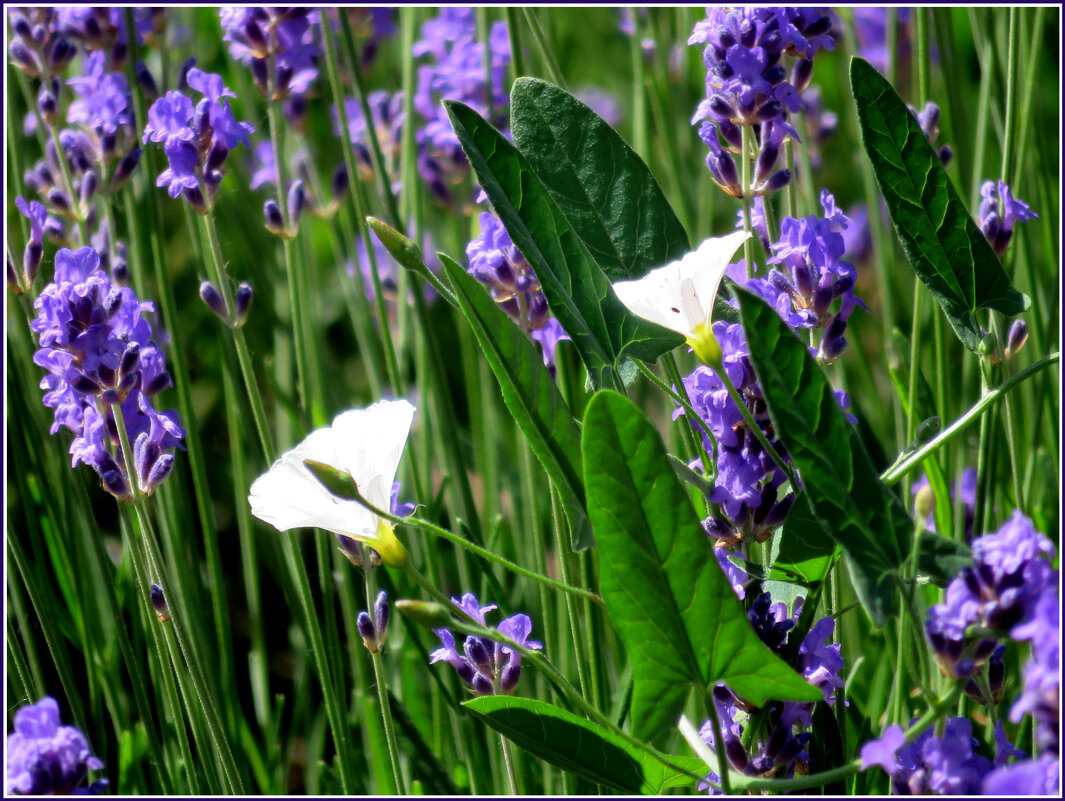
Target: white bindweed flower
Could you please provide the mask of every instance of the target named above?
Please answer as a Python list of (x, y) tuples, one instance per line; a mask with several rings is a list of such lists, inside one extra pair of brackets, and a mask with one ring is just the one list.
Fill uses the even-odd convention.
[(709, 238), (696, 249), (677, 261), (653, 270), (641, 279), (613, 283), (613, 288), (620, 301), (632, 312), (638, 316), (684, 335), (702, 359), (701, 348), (697, 346), (705, 335), (710, 335), (709, 324), (715, 300), (723, 277), (735, 253), (750, 235), (747, 231), (740, 230), (721, 237)]
[(337, 416), (331, 427), (315, 430), (296, 447), (286, 453), (252, 484), (249, 495), (252, 515), (282, 531), (306, 527), (323, 528), (343, 538), (365, 543), (378, 552), (386, 564), (402, 568), (407, 558), (405, 547), (395, 538), (391, 523), (378, 517), (357, 501), (336, 497), (303, 464), (307, 460), (322, 463), (350, 476), (361, 496), (379, 509), (390, 510), (392, 485), (410, 429), (415, 408), (406, 400), (380, 401), (365, 409), (350, 410)]

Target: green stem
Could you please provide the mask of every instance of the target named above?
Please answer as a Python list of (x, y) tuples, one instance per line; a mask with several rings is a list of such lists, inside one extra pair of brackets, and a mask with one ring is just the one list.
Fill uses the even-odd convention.
[[(750, 162), (751, 140), (752, 134), (749, 126), (743, 125), (741, 129), (741, 151), (739, 155), (740, 160), (743, 221), (743, 228), (748, 234), (752, 234), (751, 213), (751, 189)], [(754, 274), (753, 247), (750, 235), (743, 244), (746, 274), (748, 281)]]
[[(251, 358), (242, 327), (231, 328), (239, 365), (250, 405), (260, 444), (267, 462), (273, 458), (274, 446), (261, 395), (256, 384)], [(213, 212), (203, 215), (204, 227), (208, 240), (210, 257), (208, 264), (212, 280), (218, 288), (222, 296), (228, 320), (234, 320), (234, 307), (227, 276), (224, 272), (224, 263)]]
[[(687, 397), (681, 395), (656, 375), (648, 366), (638, 359), (632, 361), (643, 375), (676, 402), (684, 408), (686, 416), (697, 425), (714, 441), (713, 433), (691, 405)], [(706, 475), (712, 475), (712, 469)], [(701, 446), (698, 450), (702, 452)]]
[(518, 787), (518, 780), (515, 765), (514, 757), (511, 751), (508, 740), (501, 734), (498, 735), (502, 750), (506, 770), (509, 784), (509, 790), (512, 795), (516, 797), (520, 794)]
[(639, 14), (639, 8), (632, 8), (631, 12), (633, 16), (634, 30), (630, 37), (630, 58), (633, 72), (632, 81), (633, 115), (633, 145), (636, 152), (645, 159), (649, 159), (648, 146), (647, 113), (644, 60), (642, 51), (640, 31), (638, 26)]
[(523, 15), (535, 41), (538, 50), (542, 58), (550, 80), (563, 89), (568, 89), (554, 54), (547, 41), (542, 28), (532, 8), (528, 7), (522, 7)]
[[(697, 423), (707, 434), (712, 443), (716, 441), (708, 427), (691, 405), (689, 397), (673, 353), (669, 351), (662, 359), (665, 371), (670, 381), (672, 381), (677, 390), (673, 391), (662, 382), (654, 377), (656, 383), (667, 390), (671, 396), (675, 396), (684, 409), (689, 420)], [(713, 466), (710, 455), (698, 440), (694, 427), (688, 422), (682, 426), (685, 436), (693, 453), (697, 454), (703, 467), (704, 475), (708, 477), (714, 474)], [(646, 375), (650, 370), (639, 360), (634, 360)]]
[(523, 52), (515, 10), (513, 6), (505, 6), (504, 11), (508, 34), (514, 79), (526, 75)]
[(719, 711), (711, 693), (704, 690), (703, 695), (704, 705), (711, 719), (714, 731), (715, 749), (719, 769), (720, 789), (724, 795), (732, 795), (732, 790), (729, 763), (728, 763)]
[(1059, 362), (1060, 353), (1053, 353), (1012, 376), (999, 386), (983, 395), (979, 401), (947, 428), (934, 438), (901, 461), (886, 470), (880, 477), (889, 486), (908, 474), (919, 465), (931, 454), (951, 440), (959, 433), (981, 416), (983, 412), (999, 400), (1007, 393), (1028, 378), (1048, 367)]
[[(579, 616), (576, 598), (568, 593), (565, 599), (569, 624), (573, 646), (573, 652), (577, 667), (579, 687), (582, 695), (587, 697), (590, 685), (586, 655), (581, 636), (583, 630)], [(568, 545), (565, 541), (566, 524), (556, 489), (552, 487), (550, 491), (551, 497), (552, 527), (554, 533), (559, 565), (564, 583), (568, 586), (570, 582), (570, 554)]]
[[(921, 331), (921, 319), (923, 311), (924, 289), (921, 279), (916, 277), (914, 281), (913, 303), (908, 371), (908, 382), (905, 436), (904, 441), (908, 444), (914, 441), (917, 422), (917, 393), (918, 379), (920, 375)], [(904, 480), (902, 493), (904, 498), (909, 498), (909, 480)]]
[(1017, 18), (1018, 14), (1018, 8), (1012, 6), (1009, 11), (1008, 45), (1005, 96), (1006, 102), (1000, 176), (1004, 182), (1011, 176), (1010, 169), (1013, 155), (1012, 151), (1015, 137), (1016, 117), (1016, 99), (1017, 67), (1020, 29)]
[(398, 747), (381, 656), (379, 652), (371, 652), (380, 707), (390, 759), (393, 771), (397, 795), (406, 795), (406, 790), (399, 758)]

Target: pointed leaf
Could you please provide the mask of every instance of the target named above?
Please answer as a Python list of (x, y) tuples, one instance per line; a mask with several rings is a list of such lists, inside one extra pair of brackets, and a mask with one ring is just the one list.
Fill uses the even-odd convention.
[(511, 127), (514, 140), (600, 268), (612, 282), (639, 278), (652, 269), (678, 259), (691, 250), (688, 237), (646, 164), (612, 127), (583, 102), (561, 88), (536, 78), (519, 78), (511, 91)]
[(876, 626), (897, 612), (897, 569), (907, 553), (913, 528), (902, 502), (881, 481), (856, 431), (846, 420), (828, 380), (807, 349), (775, 311), (755, 294), (733, 284), (751, 357), (775, 431), (795, 465), (812, 513), (842, 549), (859, 599)]
[(446, 254), (439, 254), (461, 310), (466, 317), (486, 359), (500, 386), (504, 401), (534, 453), (560, 492), (571, 525), (573, 549), (582, 550), (595, 544), (584, 509), (584, 492), (580, 458), (580, 434), (572, 415), (536, 348), (492, 298), (478, 281)]
[(469, 107), (455, 101), (444, 101), (449, 118), (477, 178), (512, 239), (533, 268), (550, 307), (579, 352), (595, 385), (613, 383), (618, 364), (625, 355), (650, 361), (683, 343), (683, 337), (632, 315), (615, 296), (610, 285), (523, 156), (504, 136)]
[(582, 442), (588, 510), (596, 536), (600, 562), (600, 587), (611, 621), (623, 641), (633, 669), (632, 719), (634, 736), (648, 739), (675, 724), (693, 683), (703, 687), (723, 681), (744, 698), (759, 706), (770, 700), (817, 700), (818, 692), (764, 645), (748, 622), (746, 614), (719, 565), (684, 487), (678, 482), (658, 432), (634, 404), (617, 393), (606, 391), (595, 394), (586, 411)]
[(973, 562), (971, 549), (965, 543), (949, 539), (932, 532), (926, 531), (921, 533), (918, 543), (917, 570), (920, 575), (926, 576), (939, 586), (945, 586), (956, 577), (962, 568), (971, 566)]
[[(667, 767), (657, 760), (594, 723), (551, 704), (531, 699), (502, 696), (485, 696), (465, 702), (463, 706), (484, 723), (536, 756), (566, 771), (626, 794), (658, 795), (670, 787), (690, 787), (696, 782), (691, 777)], [(701, 760), (692, 757), (670, 756), (669, 761), (698, 775), (706, 772)]]
[(886, 79), (862, 58), (851, 59), (850, 78), (865, 147), (899, 239), (914, 270), (940, 304), (959, 338), (971, 350), (976, 350), (982, 335), (974, 315), (975, 309), (990, 308), (1011, 316), (1029, 309), (1031, 299), (1013, 288), (998, 258), (969, 213), (916, 119)]
[(788, 571), (797, 575), (808, 584), (821, 581), (829, 564), (834, 558), (839, 547), (810, 509), (805, 492), (800, 491), (795, 498), (785, 520), (781, 535), (779, 550), (771, 572), (772, 578), (779, 578), (778, 571)]

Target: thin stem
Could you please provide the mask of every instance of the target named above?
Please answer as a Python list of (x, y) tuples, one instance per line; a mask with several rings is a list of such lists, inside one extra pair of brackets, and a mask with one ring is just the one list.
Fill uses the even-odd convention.
[[(583, 696), (588, 696), (590, 684), (587, 661), (581, 637), (582, 628), (576, 600), (572, 595), (567, 594), (565, 599), (573, 646), (573, 652), (576, 663), (580, 690)], [(550, 491), (551, 497), (552, 527), (554, 531), (559, 564), (564, 582), (569, 586), (570, 578), (570, 557), (569, 548), (564, 539), (566, 527), (557, 491), (553, 486)]]
[(568, 88), (562, 75), (556, 59), (539, 22), (531, 7), (523, 7), (522, 11), (528, 26), (533, 35), (538, 50), (544, 62), (548, 75), (552, 82), (564, 89)]
[(504, 11), (508, 34), (514, 79), (526, 75), (523, 52), (515, 10), (513, 6), (505, 6)]
[[(683, 407), (686, 415), (695, 423), (714, 441), (713, 435), (708, 426), (693, 408), (687, 398), (681, 395), (655, 374), (648, 366), (638, 359), (633, 359), (633, 362), (641, 373), (672, 399)], [(712, 470), (706, 474), (712, 475)]]
[[(673, 353), (669, 351), (662, 359), (665, 371), (677, 389), (669, 395), (675, 396), (684, 409), (689, 420), (697, 422), (708, 435), (711, 442), (716, 441), (708, 427), (691, 405), (689, 397)], [(699, 441), (690, 423), (683, 426), (686, 438), (693, 452), (697, 454), (703, 467), (704, 475), (708, 477), (714, 474), (713, 465), (709, 454)], [(650, 371), (638, 360), (634, 360), (640, 366), (645, 368), (645, 374)]]
[(602, 605), (602, 598), (597, 594), (528, 570), (513, 562), (473, 543), (472, 542), (426, 520), (414, 517), (399, 517), (377, 507), (362, 497), (355, 499), (377, 516), (398, 525), (407, 525), (422, 529), (434, 535), (470, 551), (484, 559), (495, 562), (517, 574), (543, 584), (556, 590), (581, 597)]
[(1019, 9), (1011, 6), (1009, 13), (1007, 62), (1005, 96), (1006, 102), (1000, 176), (1004, 182), (1010, 177), (1010, 166), (1012, 161), (1016, 122), (1016, 97), (1017, 69), (1020, 29), (1017, 18)]
[(719, 771), (719, 776), (722, 793), (731, 796), (732, 792), (729, 764), (727, 758), (720, 716), (717, 705), (712, 696), (712, 692), (708, 693), (704, 691), (704, 705), (710, 716), (714, 730), (714, 742)]
[[(752, 234), (750, 187), (751, 183), (749, 154), (751, 150), (751, 140), (752, 134), (749, 126), (741, 126), (741, 150), (740, 156), (743, 223), (743, 228), (748, 234)], [(748, 280), (754, 276), (753, 248), (751, 240), (753, 238), (749, 235), (743, 244), (746, 274)]]
[(974, 421), (987, 409), (999, 400), (1007, 393), (1028, 378), (1048, 367), (1059, 362), (1060, 353), (1053, 353), (1012, 376), (999, 386), (983, 395), (979, 401), (947, 428), (934, 438), (901, 461), (886, 470), (880, 477), (889, 486), (908, 474), (919, 465), (932, 453), (947, 443)]
[[(274, 446), (261, 395), (256, 383), (251, 358), (242, 328), (231, 328), (239, 364), (261, 447), (267, 462), (273, 458)], [(209, 211), (203, 218), (209, 245), (210, 258), (208, 264), (213, 281), (218, 288), (222, 296), (228, 319), (234, 320), (233, 311), (234, 307), (228, 281), (228, 276), (224, 274), (224, 264), (213, 211)]]
[(406, 789), (400, 764), (397, 740), (395, 732), (381, 656), (379, 652), (371, 652), (380, 707), (385, 733), (386, 740), (394, 777), (397, 795), (406, 795)]
[(502, 751), (509, 784), (509, 790), (512, 795), (516, 796), (520, 794), (518, 787), (518, 780), (515, 765), (514, 757), (511, 751), (508, 740), (501, 734), (498, 735)]
[[(921, 317), (923, 312), (924, 288), (920, 278), (915, 277), (914, 283), (912, 321), (911, 328), (908, 382), (908, 400), (906, 412), (905, 443), (912, 443), (914, 440), (917, 422), (917, 393), (918, 379), (920, 375)], [(909, 498), (909, 481), (904, 479), (903, 490), (903, 498)]]

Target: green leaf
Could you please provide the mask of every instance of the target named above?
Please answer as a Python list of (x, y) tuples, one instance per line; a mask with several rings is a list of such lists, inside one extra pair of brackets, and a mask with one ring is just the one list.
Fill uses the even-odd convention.
[(858, 598), (877, 626), (898, 611), (897, 569), (908, 554), (912, 525), (900, 500), (881, 481), (856, 431), (846, 420), (828, 380), (807, 349), (775, 311), (753, 293), (731, 283), (732, 292), (737, 299), (753, 365), (777, 436), (786, 448), (798, 472), (810, 510), (843, 551)]
[(606, 391), (595, 394), (586, 411), (582, 443), (588, 510), (599, 550), (600, 590), (610, 617), (632, 665), (634, 684), (631, 712), (634, 736), (647, 740), (675, 724), (693, 683), (703, 688), (722, 681), (757, 706), (769, 700), (817, 700), (819, 694), (760, 641), (719, 565), (686, 492), (674, 474), (660, 435), (637, 407), (618, 393)]
[(444, 101), (452, 125), (480, 183), (512, 239), (534, 270), (550, 307), (579, 352), (595, 386), (621, 383), (615, 374), (619, 363), (625, 355), (649, 362), (683, 343), (683, 337), (631, 314), (616, 297), (609, 283), (523, 156), (504, 136), (470, 108), (455, 101)]
[(939, 586), (945, 586), (955, 577), (963, 567), (972, 566), (972, 550), (964, 543), (946, 538), (936, 533), (926, 531), (921, 533), (918, 542), (917, 571), (921, 575), (926, 576)]
[(511, 90), (511, 128), (514, 141), (598, 265), (611, 281), (638, 279), (651, 270), (683, 257), (690, 249), (688, 237), (646, 164), (612, 127), (583, 102), (561, 88), (536, 78), (519, 78)]
[[(463, 706), (484, 723), (541, 759), (564, 770), (625, 794), (656, 795), (671, 787), (690, 787), (696, 782), (691, 777), (667, 767), (646, 753), (630, 745), (623, 739), (607, 732), (600, 726), (551, 704), (531, 699), (503, 696), (485, 696), (465, 702)], [(705, 774), (705, 767), (699, 758), (670, 756), (669, 761), (696, 774)]]
[(850, 69), (850, 79), (865, 147), (898, 236), (914, 270), (939, 303), (959, 338), (969, 349), (975, 351), (982, 336), (973, 312), (988, 307), (1010, 316), (1029, 309), (1031, 299), (1013, 288), (995, 253), (969, 213), (919, 125), (895, 90), (867, 61), (853, 57)]
[(570, 523), (574, 550), (582, 550), (595, 544), (584, 508), (584, 488), (581, 472), (580, 433), (572, 416), (538, 350), (491, 297), (480, 283), (456, 262), (445, 254), (440, 254), (441, 260), (461, 310), (467, 319), (486, 359), (499, 384), (504, 401), (534, 453), (560, 492)]
[(770, 577), (781, 578), (776, 573), (787, 571), (795, 574), (809, 584), (821, 581), (830, 562), (834, 559), (839, 547), (810, 508), (805, 492), (800, 491), (795, 498), (785, 520), (782, 531), (779, 550)]

